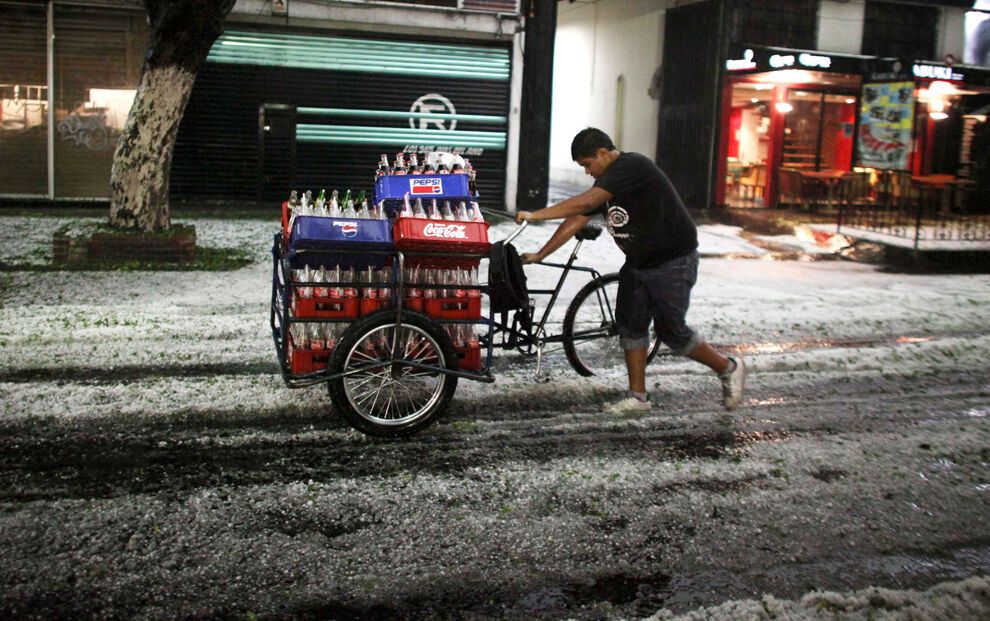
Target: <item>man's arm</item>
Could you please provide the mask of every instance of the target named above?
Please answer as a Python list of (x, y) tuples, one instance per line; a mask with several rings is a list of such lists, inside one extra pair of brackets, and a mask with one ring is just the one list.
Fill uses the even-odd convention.
[(516, 212), (516, 222), (557, 219), (586, 214), (596, 209), (612, 198), (612, 194), (599, 187), (593, 187), (580, 194), (565, 200), (550, 207), (531, 212), (525, 211)]
[(533, 263), (541, 261), (558, 249), (568, 241), (587, 223), (590, 218), (587, 214), (604, 204), (612, 198), (612, 194), (600, 187), (593, 187), (586, 191), (550, 207), (531, 212), (523, 211), (517, 212), (516, 217), (517, 222), (565, 218), (565, 221), (561, 224), (539, 252), (535, 253), (522, 253), (521, 258), (524, 263)]
[(575, 215), (567, 218), (564, 221), (555, 231), (551, 237), (537, 253), (524, 253), (519, 256), (524, 263), (536, 263), (543, 260), (562, 246), (581, 230), (581, 229), (591, 218), (591, 216), (583, 215)]

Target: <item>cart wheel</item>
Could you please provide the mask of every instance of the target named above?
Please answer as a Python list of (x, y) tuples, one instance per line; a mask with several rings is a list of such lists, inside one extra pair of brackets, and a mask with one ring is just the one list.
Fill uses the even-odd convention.
[[(328, 382), (329, 393), (335, 407), (352, 427), (366, 434), (382, 437), (398, 437), (412, 434), (429, 425), (446, 407), (452, 398), (457, 384), (457, 377), (421, 368), (407, 366), (400, 363), (371, 368)], [(383, 310), (362, 319), (350, 326), (338, 343), (329, 361), (329, 373), (339, 373), (390, 360), (394, 345), (401, 354), (399, 359), (439, 368), (457, 369), (457, 357), (447, 333), (440, 325), (419, 313), (404, 311), (401, 324), (397, 333), (395, 310)]]
[[(615, 319), (615, 308), (617, 297), (619, 275), (615, 273), (602, 276), (588, 283), (577, 293), (567, 309), (562, 327), (564, 351), (570, 364), (581, 376), (626, 374), (624, 354), (620, 344)], [(657, 339), (655, 329), (651, 328), (647, 365), (656, 357), (662, 343)]]

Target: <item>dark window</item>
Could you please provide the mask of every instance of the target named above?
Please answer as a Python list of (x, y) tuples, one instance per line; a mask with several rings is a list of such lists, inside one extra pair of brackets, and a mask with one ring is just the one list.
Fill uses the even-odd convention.
[(898, 3), (868, 1), (865, 8), (862, 53), (866, 55), (912, 59), (935, 59), (936, 35), (940, 9), (929, 6), (920, 6)]
[(804, 49), (815, 49), (817, 42), (817, 23), (819, 2), (815, 0), (736, 0), (733, 4), (732, 27), (732, 40), (736, 43)]

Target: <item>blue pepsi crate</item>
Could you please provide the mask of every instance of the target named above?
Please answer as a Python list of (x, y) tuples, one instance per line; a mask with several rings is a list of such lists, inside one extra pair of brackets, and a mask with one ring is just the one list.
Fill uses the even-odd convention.
[(292, 268), (307, 264), (313, 267), (320, 265), (330, 267), (337, 265), (344, 267), (380, 267), (385, 265), (395, 248), (392, 238), (391, 224), (388, 220), (366, 219), (333, 218), (310, 216), (297, 216), (293, 222), (290, 233), (288, 247)]
[(384, 204), (387, 211), (390, 215), (401, 208), (403, 198), (408, 192), (411, 202), (418, 198), (422, 198), (425, 205), (429, 205), (431, 199), (446, 200), (471, 200), (471, 195), (469, 189), (469, 178), (467, 174), (458, 173), (441, 175), (384, 175), (376, 178), (374, 192), (375, 199), (378, 204)]

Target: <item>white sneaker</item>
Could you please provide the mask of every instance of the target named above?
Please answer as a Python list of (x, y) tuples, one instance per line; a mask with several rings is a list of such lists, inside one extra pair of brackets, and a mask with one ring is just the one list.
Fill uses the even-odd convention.
[(607, 404), (603, 408), (603, 412), (609, 414), (642, 413), (650, 411), (652, 405), (650, 401), (641, 401), (633, 395), (629, 395), (621, 400)]
[(732, 372), (720, 376), (723, 389), (723, 401), (724, 405), (727, 410), (734, 410), (740, 403), (743, 395), (747, 373), (745, 365), (742, 358), (732, 358), (728, 358), (735, 363), (736, 367)]

